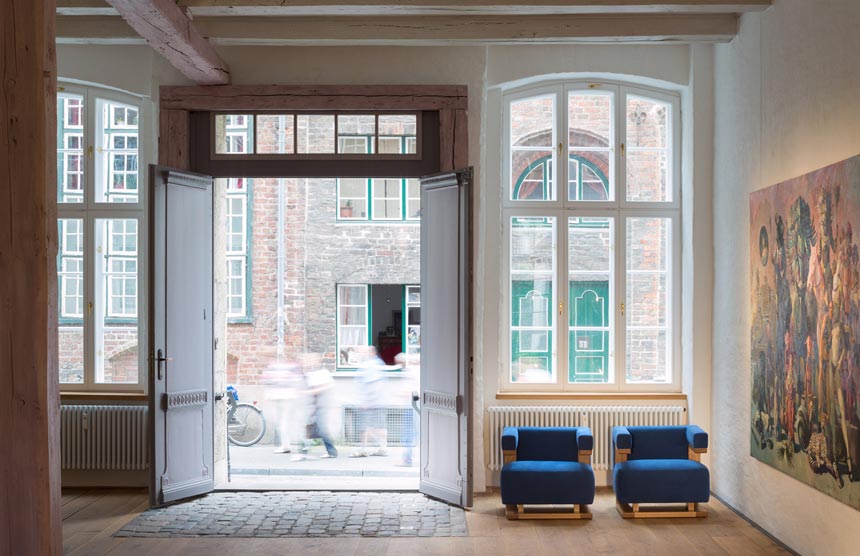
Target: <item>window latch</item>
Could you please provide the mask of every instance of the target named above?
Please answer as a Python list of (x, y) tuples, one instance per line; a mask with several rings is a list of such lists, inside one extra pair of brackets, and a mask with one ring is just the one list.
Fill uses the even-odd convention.
[(624, 317), (625, 313), (625, 304), (623, 303), (620, 304), (621, 314), (622, 318)]
[(620, 146), (621, 156), (621, 157), (625, 157), (626, 155), (626, 147), (625, 143), (622, 142)]
[(559, 303), (558, 307), (559, 315), (563, 315), (563, 303)]

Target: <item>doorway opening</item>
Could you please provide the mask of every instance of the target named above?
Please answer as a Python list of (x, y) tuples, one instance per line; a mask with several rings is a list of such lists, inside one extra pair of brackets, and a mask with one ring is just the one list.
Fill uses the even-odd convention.
[(217, 335), (224, 346), (215, 363), (215, 390), (226, 396), (215, 408), (215, 443), (216, 487), (225, 489), (418, 490), (419, 417), (417, 410), (421, 350), (420, 199), (417, 178), (223, 178), (215, 180), (215, 265)]

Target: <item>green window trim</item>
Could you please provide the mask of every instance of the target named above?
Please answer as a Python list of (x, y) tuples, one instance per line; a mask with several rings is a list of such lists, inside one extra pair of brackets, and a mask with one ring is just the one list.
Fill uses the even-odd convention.
[[(545, 201), (548, 200), (550, 168), (549, 167), (553, 159), (553, 155), (547, 155), (536, 160), (529, 164), (527, 168), (518, 177), (514, 189), (514, 199), (519, 200), (520, 190), (526, 178), (530, 175), (532, 171), (542, 165), (548, 166), (543, 173), (543, 195), (541, 200)], [(579, 155), (569, 154), (568, 160), (577, 162), (580, 166), (584, 166), (593, 171), (603, 184), (608, 200), (609, 196), (609, 181), (604, 172), (592, 162)], [(583, 185), (582, 172), (578, 172), (577, 179), (577, 189), (579, 198), (582, 199)]]
[[(336, 222), (341, 223), (352, 223), (375, 222), (389, 223), (396, 222), (420, 222), (420, 195), (419, 198), (419, 217), (409, 217), (409, 182), (418, 178), (366, 178), (366, 192), (363, 199), (367, 208), (367, 217), (342, 217), (342, 208), (351, 207), (351, 205), (341, 206), (341, 181), (339, 177), (336, 181)], [(400, 218), (378, 218), (374, 216), (374, 206), (373, 181), (379, 179), (400, 180)], [(337, 140), (344, 138), (361, 137), (367, 139), (367, 154), (374, 154), (374, 135), (361, 135), (339, 134)], [(400, 138), (400, 155), (408, 152), (408, 141), (415, 138), (411, 136), (387, 136), (381, 135), (380, 138)], [(348, 198), (347, 203), (351, 202)]]

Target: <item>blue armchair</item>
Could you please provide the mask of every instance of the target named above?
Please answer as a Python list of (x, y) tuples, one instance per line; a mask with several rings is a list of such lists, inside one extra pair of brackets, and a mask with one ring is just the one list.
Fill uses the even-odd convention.
[[(508, 519), (592, 519), (588, 506), (593, 503), (595, 491), (595, 481), (591, 463), (593, 436), (589, 428), (531, 427), (507, 427), (503, 430), (502, 447), (505, 463), (501, 473), (501, 495)], [(573, 505), (573, 512), (526, 511), (524, 505)]]
[[(699, 426), (642, 426), (638, 427), (613, 427), (612, 436), (614, 452), (613, 483), (619, 513), (625, 518), (664, 517), (670, 518), (685, 517), (707, 517), (707, 511), (699, 510), (697, 504), (708, 502), (710, 488), (709, 471), (700, 461), (700, 455), (708, 450), (708, 435)], [(686, 511), (672, 511), (656, 508), (642, 509), (639, 504), (667, 504), (686, 503)]]

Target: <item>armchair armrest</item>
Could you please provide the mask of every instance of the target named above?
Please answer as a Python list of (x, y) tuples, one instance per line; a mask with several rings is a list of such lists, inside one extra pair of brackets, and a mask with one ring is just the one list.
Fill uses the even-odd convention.
[(686, 429), (686, 436), (688, 444), (688, 459), (696, 461), (700, 461), (701, 454), (707, 452), (708, 446), (708, 434), (702, 429), (695, 425), (689, 425)]
[(698, 426), (694, 425), (686, 426), (686, 435), (688, 443), (691, 449), (706, 451), (708, 447), (708, 434)]
[(591, 464), (591, 458), (593, 451), (594, 441), (592, 432), (589, 427), (578, 427), (576, 433), (576, 437), (578, 453), (578, 459), (579, 463), (589, 465)]
[(622, 426), (617, 426), (612, 428), (612, 440), (614, 451), (614, 463), (621, 463), (627, 461), (627, 456), (632, 452), (632, 437), (628, 429)]
[(632, 436), (627, 428), (622, 426), (613, 427), (612, 436), (613, 445), (616, 451), (626, 454), (630, 454), (632, 447)]
[(502, 440), (501, 445), (503, 453), (504, 463), (508, 463), (516, 460), (518, 441), (518, 429), (515, 427), (504, 427), (502, 435)]
[(579, 427), (576, 434), (577, 446), (579, 452), (585, 452), (592, 453), (594, 442), (592, 431), (589, 427)]

